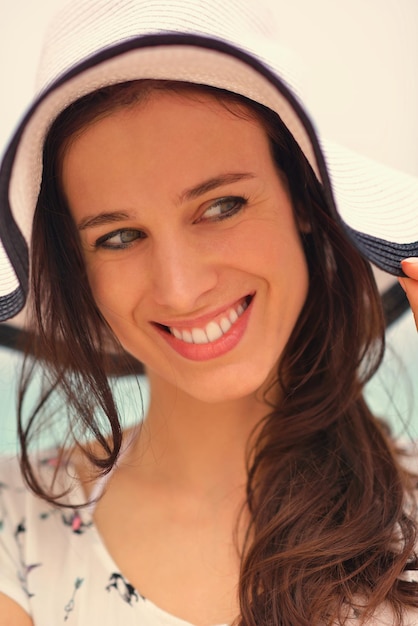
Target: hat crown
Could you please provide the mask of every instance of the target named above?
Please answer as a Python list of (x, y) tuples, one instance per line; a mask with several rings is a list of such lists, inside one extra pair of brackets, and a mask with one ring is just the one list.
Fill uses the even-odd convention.
[(220, 39), (233, 44), (270, 64), (269, 58), (274, 47), (274, 32), (277, 36), (275, 13), (266, 3), (243, 0), (164, 0), (73, 0), (66, 4), (49, 25), (44, 44), (36, 82), (38, 92), (44, 91), (53, 81), (81, 61), (100, 51), (126, 40), (136, 37), (164, 32), (195, 34)]

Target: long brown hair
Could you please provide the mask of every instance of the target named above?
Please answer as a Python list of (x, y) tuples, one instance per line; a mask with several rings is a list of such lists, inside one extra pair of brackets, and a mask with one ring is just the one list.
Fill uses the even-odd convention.
[[(412, 496), (412, 478), (402, 467), (386, 426), (371, 413), (363, 397), (363, 388), (381, 362), (384, 345), (384, 324), (379, 295), (368, 263), (357, 252), (341, 228), (331, 216), (320, 185), (295, 141), (276, 114), (260, 105), (221, 90), (162, 81), (139, 81), (105, 88), (78, 100), (59, 116), (49, 132), (44, 149), (44, 173), (33, 225), (32, 254), (32, 292), (37, 358), (44, 362), (48, 383), (38, 405), (26, 421), (23, 417), (23, 403), (31, 374), (22, 377), (19, 426), (23, 475), (34, 492), (53, 503), (59, 499), (41, 484), (28, 451), (44, 407), (54, 390), (63, 391), (71, 413), (68, 426), (72, 437), (102, 473), (112, 469), (121, 447), (122, 427), (108, 378), (110, 354), (123, 352), (97, 308), (90, 291), (78, 239), (60, 185), (60, 157), (73, 136), (94, 120), (121, 106), (128, 106), (157, 89), (180, 91), (198, 99), (200, 94), (210, 94), (236, 114), (259, 119), (270, 137), (274, 160), (287, 178), (297, 219), (304, 224), (301, 235), (310, 272), (309, 295), (280, 361), (276, 379), (282, 391), (280, 406), (271, 406), (248, 445), (247, 505), (251, 519), (242, 552), (239, 588), (241, 614), (236, 623), (242, 626), (306, 626), (335, 623), (354, 613), (364, 620), (383, 602), (388, 602), (400, 624), (404, 606), (418, 606), (418, 585), (401, 579), (403, 571), (417, 565), (414, 549), (416, 530), (413, 514), (405, 509), (405, 496)], [(87, 433), (102, 447), (100, 455), (80, 442)]]

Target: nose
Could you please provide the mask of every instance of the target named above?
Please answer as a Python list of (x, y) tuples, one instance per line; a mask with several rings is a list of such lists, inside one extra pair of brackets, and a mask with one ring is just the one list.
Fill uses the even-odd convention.
[(216, 264), (213, 254), (205, 252), (205, 248), (196, 241), (191, 240), (186, 237), (177, 237), (172, 234), (163, 241), (154, 242), (151, 268), (153, 295), (155, 302), (168, 310), (178, 313), (188, 313), (197, 309), (202, 302), (202, 296), (214, 288), (217, 282), (217, 275)]

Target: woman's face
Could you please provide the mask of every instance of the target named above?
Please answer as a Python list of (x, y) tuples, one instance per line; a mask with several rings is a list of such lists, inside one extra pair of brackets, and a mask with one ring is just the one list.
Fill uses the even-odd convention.
[(253, 395), (275, 369), (305, 300), (308, 286), (308, 271), (288, 190), (272, 159), (269, 140), (261, 124), (250, 117), (235, 115), (210, 96), (155, 92), (146, 102), (116, 111), (89, 126), (70, 142), (63, 159), (62, 186), (78, 229), (90, 284), (97, 305), (126, 350), (143, 362), (153, 379), (176, 387), (203, 401), (218, 402)]

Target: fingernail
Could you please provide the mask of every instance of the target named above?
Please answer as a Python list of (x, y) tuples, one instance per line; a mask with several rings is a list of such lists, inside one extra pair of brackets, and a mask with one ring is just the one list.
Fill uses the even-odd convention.
[(398, 277), (398, 280), (400, 285), (404, 291), (405, 293), (406, 291), (405, 284), (403, 278)]
[(401, 262), (401, 265), (405, 264), (404, 263), (415, 266), (418, 266), (418, 257), (409, 257), (405, 259), (404, 258)]

